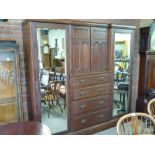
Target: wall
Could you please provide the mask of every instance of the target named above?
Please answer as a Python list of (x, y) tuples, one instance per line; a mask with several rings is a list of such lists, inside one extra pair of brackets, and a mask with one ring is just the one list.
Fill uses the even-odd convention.
[[(94, 19), (90, 20), (90, 19), (86, 21), (96, 21), (97, 21), (105, 23), (111, 23), (121, 25), (125, 25), (136, 26), (136, 28), (134, 40), (135, 46), (134, 50), (133, 69), (133, 74), (132, 81), (133, 79), (132, 88), (132, 103), (131, 107), (132, 111), (135, 111), (136, 100), (137, 96), (138, 84), (139, 66), (139, 56), (138, 52), (139, 48), (139, 28), (145, 26), (143, 25), (148, 25), (148, 24), (153, 21), (148, 20), (130, 19)], [(21, 75), (22, 93), (22, 98), (25, 108), (25, 119), (27, 118), (26, 111), (27, 111), (26, 102), (27, 104), (26, 97), (26, 91), (25, 84), (26, 86), (25, 75), (25, 70), (26, 68), (24, 64), (23, 48), (22, 29), (22, 25), (21, 27), (22, 20), (16, 19), (12, 19), (5, 23), (0, 23), (0, 38), (10, 38), (14, 39), (18, 42), (19, 46), (19, 52), (21, 57), (20, 59), (21, 63), (20, 67), (21, 71)], [(85, 21), (84, 19), (77, 19), (80, 21)]]

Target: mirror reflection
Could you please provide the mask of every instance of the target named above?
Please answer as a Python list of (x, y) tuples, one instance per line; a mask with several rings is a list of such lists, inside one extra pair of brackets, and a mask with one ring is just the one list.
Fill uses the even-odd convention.
[(38, 46), (38, 55), (40, 71), (39, 75), (40, 79), (41, 93), (41, 108), (42, 122), (48, 126), (51, 129), (52, 133), (55, 133), (67, 130), (67, 117), (66, 96), (66, 30), (62, 29), (44, 29), (38, 28), (37, 30)]
[(125, 113), (128, 111), (128, 100), (129, 86), (130, 68), (130, 46), (131, 34), (127, 34), (115, 33), (115, 37), (114, 56), (114, 87), (113, 106), (113, 116)]

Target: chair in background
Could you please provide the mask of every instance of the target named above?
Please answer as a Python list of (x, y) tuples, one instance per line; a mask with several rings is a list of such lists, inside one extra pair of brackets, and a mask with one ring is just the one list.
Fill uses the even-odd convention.
[(147, 134), (154, 134), (155, 132), (155, 121), (152, 116), (149, 115), (144, 113), (132, 113), (125, 115), (120, 118), (117, 123), (117, 131), (118, 135), (130, 135)]
[(49, 83), (46, 92), (45, 90), (43, 94), (42, 92), (42, 99), (46, 104), (47, 102), (48, 108), (48, 118), (50, 114), (50, 111), (55, 105), (59, 107), (61, 111), (62, 114), (63, 112), (60, 102), (59, 101), (59, 100), (61, 96), (60, 97), (59, 89), (60, 85), (59, 87), (59, 81), (50, 81)]
[(64, 102), (64, 110), (66, 106), (66, 88), (64, 82), (61, 81), (59, 84), (59, 89), (58, 90), (61, 97), (63, 98)]
[(149, 115), (151, 115), (155, 120), (155, 98), (153, 99), (151, 99), (148, 103), (147, 108)]
[(41, 102), (44, 102), (45, 105), (46, 103), (45, 99), (44, 101), (44, 96), (45, 96), (48, 89), (49, 81), (49, 71), (42, 69), (40, 71), (40, 80), (41, 94)]

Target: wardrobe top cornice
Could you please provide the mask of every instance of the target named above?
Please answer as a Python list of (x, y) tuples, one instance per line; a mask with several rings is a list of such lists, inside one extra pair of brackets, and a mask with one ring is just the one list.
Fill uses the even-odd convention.
[(134, 29), (137, 27), (133, 26), (124, 25), (110, 24), (112, 23), (106, 24), (102, 22), (99, 22), (99, 20), (95, 21), (90, 21), (92, 22), (85, 20), (81, 20), (65, 19), (25, 19), (22, 24), (23, 25), (24, 25), (29, 22), (33, 22), (44, 23), (48, 23), (63, 24), (77, 25), (84, 26), (94, 26), (105, 27), (114, 28), (129, 29)]

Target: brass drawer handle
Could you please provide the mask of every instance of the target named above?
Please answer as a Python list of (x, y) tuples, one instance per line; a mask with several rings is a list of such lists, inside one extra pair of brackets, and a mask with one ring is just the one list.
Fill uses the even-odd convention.
[(102, 93), (104, 90), (105, 89), (98, 89), (98, 93)]
[(86, 81), (87, 80), (84, 79), (80, 80), (80, 84), (84, 84)]
[(104, 116), (104, 114), (99, 114), (98, 116), (99, 118), (103, 118)]
[(86, 105), (84, 104), (80, 106), (80, 109), (85, 109), (86, 107)]
[(105, 80), (105, 77), (99, 77), (99, 79), (100, 81)]
[(85, 96), (86, 94), (86, 92), (80, 92), (80, 96)]
[(86, 121), (88, 120), (84, 119), (79, 122), (82, 124), (86, 124)]
[(103, 101), (99, 101), (99, 104), (102, 105), (106, 102)]

